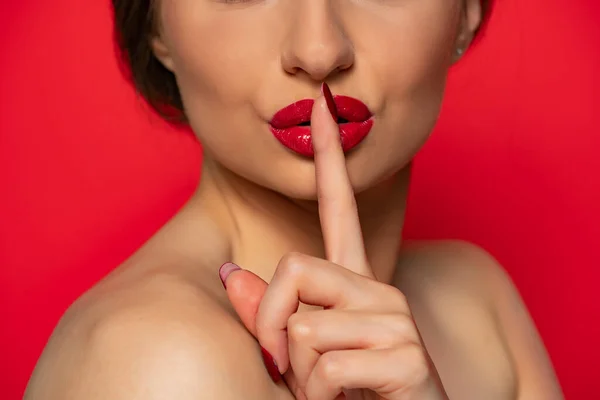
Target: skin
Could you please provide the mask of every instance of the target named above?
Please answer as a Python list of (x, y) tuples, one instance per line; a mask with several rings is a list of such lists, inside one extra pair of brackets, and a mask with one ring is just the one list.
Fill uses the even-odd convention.
[[(160, 5), (160, 30), (152, 41), (157, 57), (176, 74), (188, 117), (205, 150), (201, 185), (187, 205), (136, 254), (72, 305), (57, 327), (39, 361), (26, 392), (25, 399), (293, 399), (334, 399), (344, 387), (348, 399), (563, 399), (542, 342), (513, 284), (497, 263), (482, 250), (463, 242), (403, 243), (399, 249), (412, 157), (426, 140), (439, 113), (448, 68), (457, 61), (456, 48), (467, 49), (482, 16), (478, 0), (341, 0), (321, 1), (265, 0), (230, 4), (209, 0), (164, 0)], [(344, 157), (337, 139), (337, 126), (328, 114), (318, 88), (326, 80), (334, 93), (360, 98), (374, 112), (375, 126), (365, 142)], [(315, 160), (300, 158), (281, 146), (269, 132), (267, 122), (278, 109), (301, 98), (317, 98), (312, 119)], [(259, 342), (276, 360), (286, 379), (274, 384), (262, 363)], [(231, 260), (245, 269), (230, 274), (225, 291), (217, 273), (220, 265)]]

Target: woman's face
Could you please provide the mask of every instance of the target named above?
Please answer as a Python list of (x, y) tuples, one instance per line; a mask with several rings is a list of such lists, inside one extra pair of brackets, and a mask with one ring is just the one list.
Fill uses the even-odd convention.
[[(244, 178), (294, 198), (311, 199), (316, 197), (314, 166), (311, 158), (297, 153), (282, 144), (272, 126), (274, 116), (281, 109), (300, 100), (318, 97), (321, 82), (327, 81), (334, 95), (350, 96), (363, 102), (369, 108), (372, 127), (362, 141), (347, 153), (348, 171), (356, 191), (362, 191), (389, 177), (406, 165), (428, 137), (439, 113), (448, 68), (456, 60), (457, 48), (466, 49), (480, 21), (480, 0), (161, 0), (159, 5), (160, 31), (153, 44), (156, 55), (176, 76), (189, 122), (201, 141), (206, 155)], [(298, 135), (298, 130), (290, 129), (282, 135)], [(308, 126), (300, 132), (310, 132)]]

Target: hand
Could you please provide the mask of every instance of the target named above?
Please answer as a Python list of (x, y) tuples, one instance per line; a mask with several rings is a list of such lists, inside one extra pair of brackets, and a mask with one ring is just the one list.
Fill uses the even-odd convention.
[[(340, 144), (338, 127), (328, 110), (326, 98), (322, 96), (315, 101), (312, 116), (312, 131), (320, 215), (327, 260), (293, 253), (282, 258), (269, 285), (251, 272), (243, 270), (225, 276), (228, 295), (243, 323), (273, 357), (286, 382), (297, 399), (320, 400), (346, 399), (429, 400), (448, 399), (419, 335), (406, 299), (399, 290), (376, 280), (367, 260), (354, 195), (346, 169), (345, 157)], [(299, 302), (324, 308), (317, 311), (297, 312)], [(233, 264), (226, 264), (222, 271), (230, 272), (237, 269)]]

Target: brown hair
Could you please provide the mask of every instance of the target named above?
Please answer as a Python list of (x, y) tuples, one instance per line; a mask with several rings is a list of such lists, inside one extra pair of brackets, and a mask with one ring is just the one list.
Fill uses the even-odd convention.
[[(172, 122), (186, 122), (183, 105), (174, 74), (163, 66), (161, 62), (154, 56), (149, 39), (156, 33), (158, 19), (156, 13), (155, 0), (112, 0), (114, 12), (115, 34), (115, 42), (122, 70), (149, 105), (162, 116)], [(481, 0), (486, 20), (494, 0)]]

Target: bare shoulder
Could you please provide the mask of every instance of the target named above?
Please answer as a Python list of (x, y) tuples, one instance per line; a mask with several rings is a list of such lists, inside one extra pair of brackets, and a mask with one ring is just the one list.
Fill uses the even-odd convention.
[(396, 276), (396, 281), (400, 287), (407, 295), (420, 296), (426, 295), (435, 289), (436, 295), (445, 294), (449, 295), (454, 294), (464, 296), (475, 296), (481, 301), (487, 302), (486, 306), (492, 306), (492, 294), (509, 287), (513, 287), (511, 280), (499, 263), (487, 252), (481, 248), (469, 242), (454, 240), (445, 241), (418, 241), (405, 243), (402, 249)]
[(461, 241), (409, 242), (402, 250), (395, 280), (396, 285), (406, 295), (427, 347), (440, 370), (440, 374), (449, 384), (449, 391), (461, 398), (470, 398), (461, 393), (462, 377), (454, 375), (458, 365), (464, 363), (461, 367), (462, 376), (477, 376), (480, 383), (486, 383), (489, 388), (496, 384), (497, 397), (486, 398), (549, 399), (558, 400), (563, 398), (554, 371), (542, 340), (518, 291), (510, 277), (494, 257), (476, 245)]
[(262, 364), (259, 347), (228, 310), (225, 298), (221, 298), (175, 274), (157, 271), (128, 277), (126, 273), (95, 288), (73, 305), (62, 319), (51, 338), (38, 364), (27, 389), (25, 399), (87, 399), (187, 399), (208, 398), (231, 399), (267, 399), (275, 397), (280, 390), (271, 381)]

